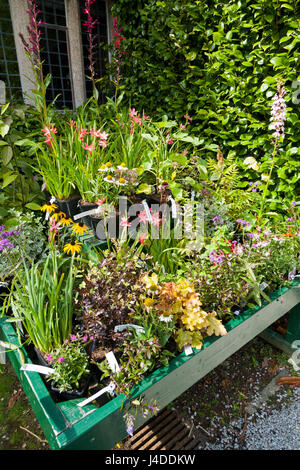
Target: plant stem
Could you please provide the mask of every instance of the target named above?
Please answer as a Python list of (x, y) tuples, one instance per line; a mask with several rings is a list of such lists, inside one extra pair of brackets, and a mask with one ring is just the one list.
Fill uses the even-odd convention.
[(259, 213), (257, 220), (257, 224), (259, 225), (262, 215), (266, 198), (266, 196), (271, 178), (275, 163), (275, 157), (277, 149), (278, 141), (279, 140), (276, 140), (274, 146), (274, 148), (272, 156), (272, 163), (268, 177), (264, 190), (263, 195), (263, 197)]

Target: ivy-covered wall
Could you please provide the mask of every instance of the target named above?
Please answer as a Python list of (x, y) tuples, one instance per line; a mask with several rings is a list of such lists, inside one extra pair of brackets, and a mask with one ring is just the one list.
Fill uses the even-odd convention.
[[(288, 92), (286, 96), (289, 114), (283, 151), (279, 152), (276, 164), (277, 172), (271, 193), (274, 200), (277, 191), (285, 193), (299, 189), (300, 129), (300, 0), (223, 0), (219, 1), (205, 0), (118, 0), (113, 7), (113, 15), (117, 16), (125, 37), (126, 53), (122, 67), (123, 83), (126, 96), (134, 107), (149, 114), (166, 113), (169, 117), (185, 123), (184, 115), (188, 113), (192, 118), (192, 129), (209, 143), (217, 144), (224, 154), (236, 155), (242, 161), (250, 155), (258, 160), (261, 174), (267, 173), (270, 164), (272, 147), (269, 126), (271, 100), (276, 90), (276, 81), (281, 76)], [(249, 178), (255, 176), (249, 169)]]

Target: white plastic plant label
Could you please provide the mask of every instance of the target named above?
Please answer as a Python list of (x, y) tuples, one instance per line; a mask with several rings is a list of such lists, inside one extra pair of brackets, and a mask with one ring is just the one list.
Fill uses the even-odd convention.
[(115, 389), (115, 385), (111, 382), (108, 386), (100, 390), (88, 398), (83, 401), (79, 403), (77, 403), (77, 406), (82, 407), (93, 401), (102, 395), (107, 392), (108, 393), (112, 396), (114, 396)]
[[(49, 200), (50, 204), (51, 204), (55, 203), (56, 199), (54, 196), (51, 196), (50, 201)], [(46, 213), (45, 220), (47, 220), (48, 222), (50, 215), (47, 211)]]
[(6, 362), (6, 352), (5, 354), (6, 348), (4, 347), (0, 344), (0, 364), (5, 364)]
[(106, 358), (108, 362), (108, 364), (113, 373), (117, 373), (120, 372), (120, 368), (118, 363), (113, 352), (114, 351), (109, 351), (111, 352), (106, 353)]
[(186, 356), (193, 354), (193, 350), (191, 346), (189, 345), (185, 345), (184, 348), (184, 352)]
[(175, 201), (170, 195), (168, 198), (168, 200), (171, 202), (172, 216), (174, 219), (177, 217), (177, 209)]
[(48, 375), (55, 371), (53, 370), (55, 369), (47, 367), (33, 364), (25, 364), (19, 369), (28, 372), (37, 372), (44, 375)]
[(145, 332), (144, 328), (138, 325), (132, 324), (124, 324), (122, 325), (118, 325), (114, 327), (114, 332), (121, 332), (129, 328), (133, 328), (134, 329), (138, 332), (142, 332), (143, 333)]
[(146, 200), (143, 200), (142, 203), (145, 209), (146, 214), (149, 222), (152, 223), (152, 218), (148, 204)]
[(266, 289), (268, 286), (268, 284), (264, 282), (262, 283), (261, 283), (259, 287), (260, 287), (260, 291), (261, 289), (262, 291)]

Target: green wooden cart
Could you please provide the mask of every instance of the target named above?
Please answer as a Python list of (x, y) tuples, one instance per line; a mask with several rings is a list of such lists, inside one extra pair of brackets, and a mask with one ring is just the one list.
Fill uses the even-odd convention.
[[(281, 288), (271, 295), (271, 302), (266, 302), (260, 307), (248, 310), (226, 323), (227, 335), (220, 337), (211, 336), (205, 339), (203, 347), (200, 351), (194, 350), (193, 354), (188, 356), (182, 353), (172, 360), (168, 367), (162, 367), (156, 370), (139, 384), (132, 392), (132, 396), (142, 395), (146, 400), (155, 399), (161, 410), (185, 391), (256, 336), (265, 334), (267, 341), (271, 340), (284, 350), (294, 351), (293, 341), (300, 339), (300, 282), (295, 280), (290, 288)], [(51, 448), (55, 450), (59, 449), (80, 450), (109, 450), (117, 443), (126, 437), (122, 406), (125, 397), (119, 395), (100, 407), (94, 404), (89, 404), (83, 407), (77, 406), (81, 400), (76, 399), (58, 403), (54, 402), (42, 378), (38, 373), (20, 370), (21, 364), (18, 352), (10, 351), (6, 353), (15, 370)], [(273, 335), (269, 327), (289, 311), (289, 325), (287, 334), (285, 339), (281, 341)], [(2, 340), (18, 345), (18, 339), (12, 325), (3, 316), (0, 320), (0, 336)], [(135, 428), (143, 424), (148, 420), (137, 415)], [(25, 360), (30, 364), (30, 360), (24, 349)]]

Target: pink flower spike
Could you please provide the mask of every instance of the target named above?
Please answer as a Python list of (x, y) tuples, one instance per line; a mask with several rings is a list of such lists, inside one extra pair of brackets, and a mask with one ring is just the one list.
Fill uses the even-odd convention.
[(89, 145), (85, 143), (81, 146), (91, 154), (95, 148), (93, 144)]
[(85, 127), (84, 129), (82, 128), (80, 129), (79, 138), (78, 136), (79, 140), (83, 140), (86, 134), (87, 134), (87, 130)]
[(141, 234), (139, 238), (139, 241), (141, 245), (143, 245), (145, 241), (147, 238), (148, 237), (144, 234)]
[(101, 201), (100, 199), (94, 203), (97, 205), (100, 206), (105, 203), (106, 199), (107, 198), (103, 198)]
[(129, 219), (124, 216), (123, 216), (121, 220), (120, 225), (122, 227), (129, 227), (131, 226), (131, 222), (130, 224)]
[(159, 212), (156, 212), (156, 213), (152, 215), (152, 225), (156, 227), (156, 226), (160, 226), (158, 225), (162, 222), (162, 218), (161, 220)]
[(140, 223), (145, 223), (149, 220), (148, 219), (146, 211), (141, 211), (138, 215), (138, 216)]

